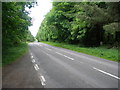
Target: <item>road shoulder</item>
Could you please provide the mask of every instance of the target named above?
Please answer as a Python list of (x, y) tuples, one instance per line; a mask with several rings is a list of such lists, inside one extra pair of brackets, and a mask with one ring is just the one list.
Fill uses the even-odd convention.
[(2, 87), (5, 88), (43, 88), (43, 86), (41, 84), (40, 79), (39, 79), (36, 71), (35, 70), (31, 61), (30, 54), (28, 53), (23, 56), (21, 58), (10, 65), (6, 65), (8, 66), (2, 68)]

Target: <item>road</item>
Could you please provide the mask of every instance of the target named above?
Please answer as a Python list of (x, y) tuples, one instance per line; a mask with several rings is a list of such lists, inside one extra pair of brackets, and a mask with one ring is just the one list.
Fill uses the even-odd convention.
[(118, 63), (116, 62), (111, 61), (88, 55), (65, 49), (57, 47), (56, 47), (42, 43), (35, 42), (29, 44), (29, 52), (31, 56), (31, 62), (33, 63), (34, 69), (39, 75), (38, 77), (39, 77), (42, 84), (45, 88), (118, 88), (118, 80), (120, 80), (120, 77), (118, 77)]

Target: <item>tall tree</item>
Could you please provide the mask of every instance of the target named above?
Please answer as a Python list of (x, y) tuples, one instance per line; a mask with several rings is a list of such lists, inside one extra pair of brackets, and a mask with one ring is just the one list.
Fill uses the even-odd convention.
[(3, 39), (2, 37), (3, 41), (2, 39), (3, 43), (3, 47), (5, 48), (11, 45), (16, 45), (22, 42), (26, 41), (28, 29), (28, 26), (32, 25), (31, 24), (31, 18), (27, 15), (29, 14), (25, 9), (25, 7), (29, 7), (29, 8), (33, 7), (34, 4), (33, 3), (17, 2), (3, 2), (2, 5), (2, 24), (3, 28), (2, 26)]
[[(37, 35), (37, 39), (41, 40), (54, 41), (71, 43), (78, 44), (83, 44), (89, 46), (99, 46), (101, 41), (102, 42), (106, 43), (107, 42), (105, 39), (107, 34), (106, 33), (108, 30), (104, 27), (108, 27), (109, 24), (113, 26), (110, 27), (114, 27), (114, 24), (110, 24), (113, 23), (118, 23), (119, 21), (119, 13), (116, 5), (120, 5), (118, 3), (100, 2), (81, 2), (77, 3), (73, 2), (53, 2), (53, 7), (51, 11), (45, 16), (45, 18), (40, 27)], [(112, 15), (115, 14), (114, 16)], [(113, 10), (113, 14), (112, 12)]]

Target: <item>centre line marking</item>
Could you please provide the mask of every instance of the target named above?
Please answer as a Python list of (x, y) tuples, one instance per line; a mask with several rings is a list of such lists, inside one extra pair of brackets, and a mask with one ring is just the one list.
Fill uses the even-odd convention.
[(107, 75), (108, 75), (117, 79), (120, 79), (120, 78), (116, 76), (104, 71), (94, 67), (92, 68), (94, 69)]
[(56, 51), (57, 54), (62, 55), (61, 53), (57, 52)]
[(69, 59), (74, 60), (74, 59), (65, 55), (62, 55), (65, 57)]
[(58, 52), (56, 52), (56, 53), (65, 57), (69, 59), (74, 60), (73, 58), (69, 57)]

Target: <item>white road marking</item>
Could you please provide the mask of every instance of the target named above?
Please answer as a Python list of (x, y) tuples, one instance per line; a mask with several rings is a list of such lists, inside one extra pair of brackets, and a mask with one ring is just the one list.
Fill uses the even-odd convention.
[(65, 57), (69, 59), (74, 60), (73, 58), (69, 57), (58, 52), (56, 52), (56, 53)]
[(36, 66), (34, 66), (35, 70), (37, 70)]
[(34, 65), (35, 70), (39, 70), (39, 68), (37, 64)]
[(41, 76), (42, 81), (45, 82), (46, 81), (44, 77), (45, 76)]
[(57, 54), (62, 55), (61, 53), (57, 52), (56, 51)]
[(65, 55), (62, 55), (65, 57), (69, 59), (74, 60), (74, 59)]
[(47, 48), (46, 49), (50, 51), (52, 50), (48, 48)]
[(32, 62), (35, 63), (35, 59), (33, 59)]
[(108, 75), (117, 79), (120, 79), (120, 78), (116, 76), (104, 71), (94, 67), (92, 68), (94, 69), (107, 75)]
[(40, 76), (39, 79), (40, 77), (41, 83), (44, 87), (46, 84), (45, 85), (46, 80), (45, 80), (44, 76)]
[(33, 58), (33, 56), (30, 57)]
[(38, 70), (39, 68), (37, 64), (36, 63), (35, 65), (37, 68)]

